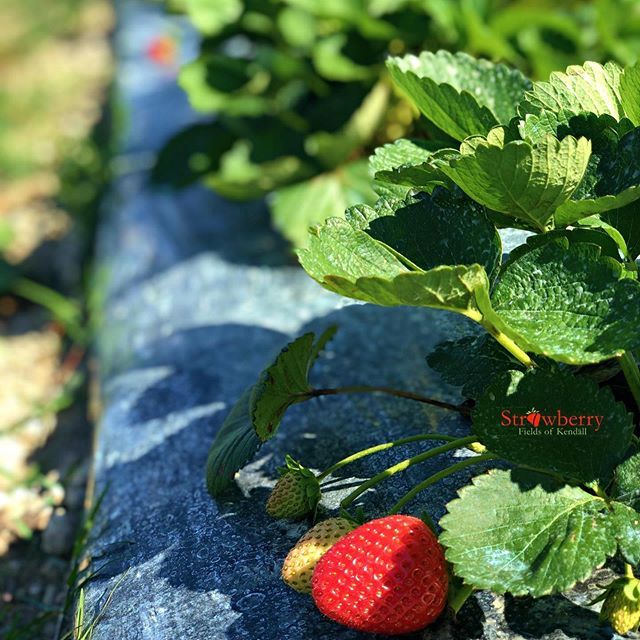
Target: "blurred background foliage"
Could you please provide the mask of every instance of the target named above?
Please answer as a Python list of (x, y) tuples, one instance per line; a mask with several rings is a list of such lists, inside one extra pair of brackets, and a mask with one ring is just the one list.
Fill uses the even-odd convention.
[(166, 0), (172, 10), (186, 13), (203, 37), (199, 57), (182, 68), (179, 80), (195, 109), (214, 118), (187, 128), (170, 141), (159, 157), (154, 178), (180, 187), (200, 179), (224, 197), (242, 200), (268, 195), (275, 226), (295, 245), (303, 244), (308, 226), (332, 215), (341, 215), (347, 205), (374, 200), (367, 173), (366, 156), (376, 146), (403, 136), (429, 137), (438, 134), (390, 87), (384, 68), (385, 56), (445, 48), (511, 63), (535, 79), (546, 78), (550, 72), (587, 59), (634, 62), (640, 43), (640, 2), (636, 0), (513, 0)]
[(115, 18), (109, 0), (0, 0), (0, 271), (0, 638), (10, 640), (52, 638), (64, 617), (69, 560), (78, 523), (82, 515), (92, 435), (87, 416), (87, 350), (90, 334), (86, 313), (87, 281), (99, 200), (108, 183), (111, 150), (108, 102), (112, 63), (109, 39)]

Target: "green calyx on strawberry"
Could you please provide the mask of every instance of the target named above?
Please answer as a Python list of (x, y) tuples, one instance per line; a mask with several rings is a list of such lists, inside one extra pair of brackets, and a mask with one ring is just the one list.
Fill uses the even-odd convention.
[(271, 493), (266, 505), (266, 512), (275, 519), (300, 519), (315, 512), (317, 506), (321, 496), (320, 485), (314, 473), (287, 455), (286, 460), (286, 466), (280, 469), (281, 476)]
[(640, 625), (640, 580), (632, 576), (627, 576), (617, 579), (607, 586), (604, 593), (595, 601), (604, 600), (600, 614), (600, 620), (609, 622), (614, 631), (619, 634), (625, 634), (633, 630), (637, 630)]
[(339, 623), (362, 632), (390, 635), (397, 635), (418, 631), (439, 618), (447, 602), (448, 576), (443, 552), (433, 531), (421, 519), (404, 515), (393, 515), (373, 520), (358, 527), (335, 543), (322, 557), (317, 565), (312, 578), (312, 595), (317, 606), (324, 615)]

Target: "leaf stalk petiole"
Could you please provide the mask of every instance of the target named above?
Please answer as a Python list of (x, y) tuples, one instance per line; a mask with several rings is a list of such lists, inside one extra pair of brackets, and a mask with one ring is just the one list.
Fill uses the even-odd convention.
[(355, 385), (333, 388), (327, 388), (313, 389), (298, 395), (309, 398), (332, 395), (364, 393), (381, 393), (415, 401), (448, 410), (455, 411), (466, 416), (470, 415), (470, 411), (468, 407), (439, 400), (408, 391), (382, 386)]
[(389, 512), (390, 515), (397, 513), (419, 493), (435, 483), (472, 465), (490, 460), (499, 459), (496, 455), (488, 453), (464, 459), (457, 463), (430, 476), (414, 487), (401, 498), (396, 503)]
[(420, 434), (399, 439), (395, 441), (379, 444), (357, 452), (335, 463), (317, 476), (318, 481), (321, 481), (339, 469), (351, 463), (373, 454), (398, 446), (414, 442), (428, 440), (440, 440), (450, 442), (456, 441), (455, 437), (447, 435), (446, 434)]
[(341, 501), (341, 507), (345, 509), (363, 493), (381, 482), (410, 467), (452, 450), (463, 447), (478, 440), (476, 436), (472, 435), (466, 437), (460, 438), (412, 457), (404, 460), (384, 470), (371, 478), (362, 484)]

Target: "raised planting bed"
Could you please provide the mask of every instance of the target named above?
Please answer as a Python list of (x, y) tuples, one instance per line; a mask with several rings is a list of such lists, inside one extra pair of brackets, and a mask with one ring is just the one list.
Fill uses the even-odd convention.
[[(160, 33), (179, 29), (188, 50), (191, 36), (180, 19), (169, 20), (156, 8), (135, 2), (122, 2), (118, 38), (121, 101), (130, 125), (120, 143), (122, 174), (115, 183), (100, 235), (97, 279), (103, 295), (98, 349), (103, 407), (95, 456), (95, 495), (101, 498), (89, 551), (95, 578), (84, 587), (85, 618), (92, 622), (94, 640), (180, 639), (339, 640), (372, 637), (337, 625), (318, 613), (311, 599), (286, 587), (279, 576), (285, 554), (310, 525), (272, 519), (264, 508), (286, 454), (311, 467), (324, 469), (352, 451), (426, 432), (461, 437), (470, 434), (470, 421), (456, 412), (387, 395), (348, 394), (318, 398), (288, 411), (278, 432), (239, 473), (229, 492), (216, 502), (208, 495), (204, 474), (209, 446), (236, 401), (286, 344), (308, 330), (318, 334), (334, 325), (339, 328), (312, 368), (311, 379), (317, 388), (364, 384), (405, 389), (455, 405), (465, 399), (424, 361), (440, 342), (472, 332), (472, 321), (451, 313), (407, 307), (385, 308), (355, 303), (323, 290), (295, 265), (281, 241), (270, 232), (266, 210), (259, 204), (233, 206), (199, 186), (176, 192), (148, 183), (149, 160), (166, 138), (193, 118), (169, 68), (156, 66), (146, 53), (146, 44)], [(596, 609), (587, 607), (610, 572), (604, 568), (568, 594), (531, 599), (477, 592), (468, 599), (455, 620), (445, 618), (418, 635), (424, 638), (611, 638), (610, 628), (599, 625)], [(475, 453), (464, 447), (414, 466), (359, 498), (370, 516), (381, 515), (414, 485), (449, 464), (470, 459)], [(431, 443), (406, 444), (402, 455), (388, 450), (349, 466), (324, 487), (320, 509), (331, 511), (362, 481), (399, 460), (425, 450)], [(457, 491), (484, 468), (480, 464), (443, 479), (411, 502), (411, 512), (438, 521)], [(503, 233), (505, 252), (525, 237), (518, 232)]]

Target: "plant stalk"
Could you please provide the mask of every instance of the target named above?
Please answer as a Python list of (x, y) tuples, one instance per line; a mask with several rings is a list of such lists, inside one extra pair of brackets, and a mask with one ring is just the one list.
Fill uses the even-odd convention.
[(514, 341), (488, 321), (484, 319), (480, 323), (496, 340), (496, 341), (520, 362), (529, 368), (534, 367), (535, 363), (525, 351), (520, 347)]
[(622, 370), (638, 408), (640, 409), (640, 372), (636, 361), (631, 351), (625, 351), (618, 359)]
[(441, 446), (433, 448), (427, 451), (410, 458), (404, 460), (386, 469), (362, 484), (341, 501), (341, 507), (346, 508), (364, 492), (390, 477), (416, 464), (423, 462), (440, 454), (459, 448), (476, 441), (477, 437), (472, 435), (458, 439)]
[(625, 577), (633, 579), (635, 578), (632, 565), (628, 563), (624, 563), (625, 573)]
[(332, 395), (359, 393), (381, 393), (415, 401), (448, 410), (455, 411), (466, 416), (470, 415), (470, 409), (463, 405), (458, 405), (442, 401), (421, 395), (413, 392), (396, 389), (390, 387), (382, 386), (355, 385), (333, 388), (327, 388), (313, 389), (300, 395), (308, 398)]
[(77, 304), (50, 288), (25, 278), (20, 278), (11, 284), (11, 289), (14, 294), (43, 307), (50, 311), (56, 320), (60, 322), (73, 340), (81, 344), (85, 341), (84, 331), (81, 324), (81, 311)]
[(478, 456), (467, 458), (430, 476), (414, 487), (401, 498), (398, 501), (389, 512), (389, 515), (396, 514), (419, 493), (447, 476), (454, 474), (472, 465), (489, 460), (493, 460), (499, 457), (493, 454), (483, 454)]
[(321, 481), (328, 476), (339, 469), (351, 463), (368, 456), (394, 447), (418, 441), (429, 440), (440, 440), (450, 442), (455, 441), (456, 437), (442, 434), (419, 434), (417, 435), (404, 438), (395, 441), (379, 444), (357, 452), (335, 463), (317, 476), (318, 481)]

